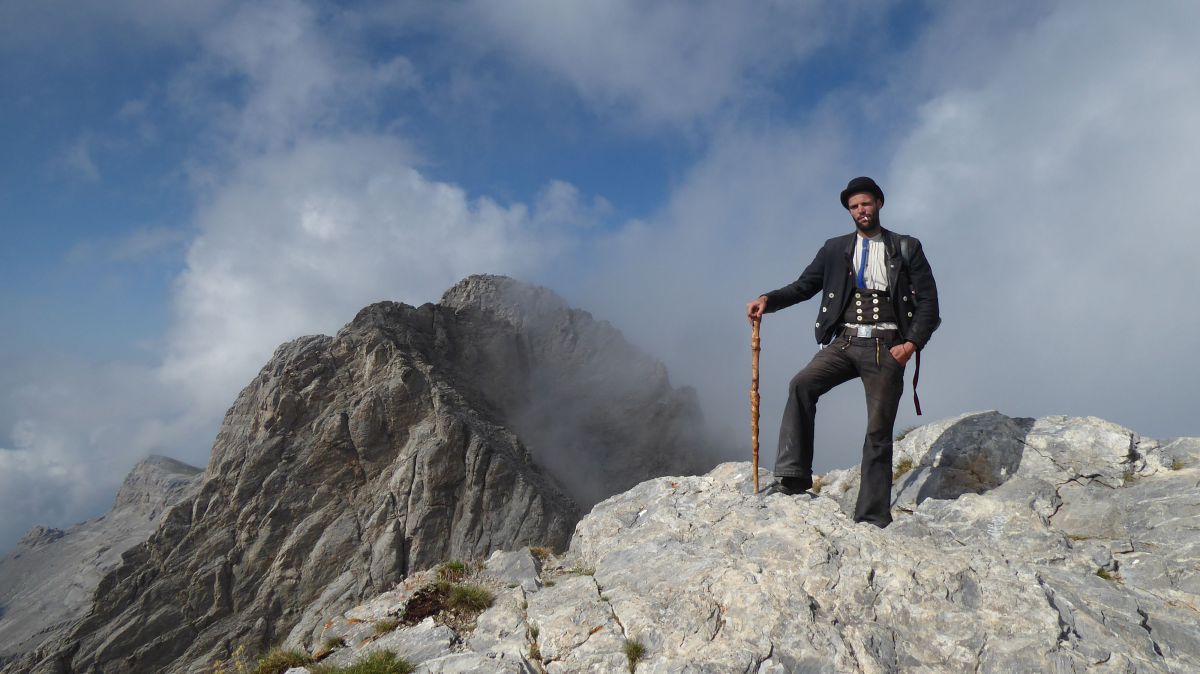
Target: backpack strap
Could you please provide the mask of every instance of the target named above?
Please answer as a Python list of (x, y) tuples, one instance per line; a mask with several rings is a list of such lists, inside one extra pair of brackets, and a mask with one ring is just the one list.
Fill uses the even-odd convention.
[[(919, 349), (915, 355), (915, 359), (916, 363), (912, 385), (915, 410), (918, 416), (922, 415), (917, 388), (919, 379), (921, 360), (921, 353)], [(900, 247), (902, 260), (905, 267), (911, 270), (912, 262), (910, 237), (906, 235), (900, 235)]]

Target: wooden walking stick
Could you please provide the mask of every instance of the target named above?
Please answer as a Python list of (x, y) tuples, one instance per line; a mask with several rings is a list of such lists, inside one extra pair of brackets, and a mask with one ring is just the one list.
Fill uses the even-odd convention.
[(752, 448), (752, 466), (754, 491), (757, 495), (759, 489), (758, 468), (759, 446), (759, 375), (760, 329), (761, 317), (752, 318), (752, 337), (751, 341), (752, 357), (752, 378), (750, 396)]

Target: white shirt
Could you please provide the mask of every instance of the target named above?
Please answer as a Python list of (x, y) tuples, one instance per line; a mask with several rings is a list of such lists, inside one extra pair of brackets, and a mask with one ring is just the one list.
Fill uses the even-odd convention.
[(858, 235), (853, 257), (853, 265), (856, 278), (860, 269), (863, 246), (869, 246), (867, 268), (864, 280), (866, 288), (884, 291), (888, 291), (887, 255), (882, 232), (868, 239)]

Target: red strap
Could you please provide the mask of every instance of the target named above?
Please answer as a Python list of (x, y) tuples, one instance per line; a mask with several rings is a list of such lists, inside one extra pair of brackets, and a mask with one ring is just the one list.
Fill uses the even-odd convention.
[(919, 378), (921, 358), (921, 356), (919, 349), (916, 353), (916, 365), (913, 380), (913, 394), (915, 409), (917, 415), (922, 415), (919, 399), (917, 392), (917, 386)]

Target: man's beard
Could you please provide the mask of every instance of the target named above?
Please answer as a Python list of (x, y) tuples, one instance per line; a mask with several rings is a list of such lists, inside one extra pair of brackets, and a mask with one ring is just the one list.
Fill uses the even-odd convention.
[(865, 224), (856, 218), (854, 221), (858, 230), (865, 234), (871, 235), (878, 231), (880, 224), (879, 213), (874, 213)]

